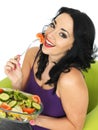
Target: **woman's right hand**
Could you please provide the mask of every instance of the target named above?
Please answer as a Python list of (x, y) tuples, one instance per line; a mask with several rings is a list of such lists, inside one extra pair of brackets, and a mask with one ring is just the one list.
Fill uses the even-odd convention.
[(22, 82), (22, 73), (19, 61), (20, 61), (20, 55), (19, 55), (15, 56), (15, 57), (10, 59), (6, 64), (4, 68), (5, 73), (11, 81), (14, 88), (16, 89), (20, 89)]

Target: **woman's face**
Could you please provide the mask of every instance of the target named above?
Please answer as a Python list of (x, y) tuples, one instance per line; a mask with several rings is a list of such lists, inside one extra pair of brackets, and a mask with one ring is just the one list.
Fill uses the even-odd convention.
[(62, 57), (66, 54), (66, 51), (70, 50), (72, 48), (74, 40), (73, 31), (73, 20), (70, 15), (66, 13), (63, 13), (57, 17), (56, 18), (55, 20), (50, 23), (46, 31), (45, 32), (45, 43), (44, 41), (42, 49), (43, 53), (44, 53), (52, 57), (54, 57), (54, 59), (58, 59)]

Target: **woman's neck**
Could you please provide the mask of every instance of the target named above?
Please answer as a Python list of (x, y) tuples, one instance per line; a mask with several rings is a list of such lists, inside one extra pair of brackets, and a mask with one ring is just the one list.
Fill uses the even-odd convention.
[(59, 60), (65, 55), (60, 55), (50, 56), (49, 54), (48, 61), (50, 64), (51, 62), (56, 64), (57, 62), (58, 64)]

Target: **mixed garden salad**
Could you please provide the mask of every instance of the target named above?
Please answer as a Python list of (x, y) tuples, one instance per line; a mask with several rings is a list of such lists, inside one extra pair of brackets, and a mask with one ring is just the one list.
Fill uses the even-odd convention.
[(23, 122), (28, 122), (28, 121), (33, 119), (42, 112), (42, 105), (40, 97), (38, 95), (34, 95), (22, 92), (22, 91), (12, 89), (0, 88), (0, 118), (6, 119), (14, 121)]

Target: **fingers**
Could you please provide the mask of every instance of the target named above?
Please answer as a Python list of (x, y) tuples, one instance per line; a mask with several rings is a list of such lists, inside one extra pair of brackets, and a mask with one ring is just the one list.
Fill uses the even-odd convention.
[(34, 120), (30, 120), (29, 124), (30, 122), (30, 125), (34, 126), (35, 125), (35, 121)]
[(13, 58), (9, 59), (10, 60), (6, 63), (5, 68), (5, 72), (9, 72), (14, 70), (19, 67), (20, 67), (20, 62), (19, 64), (20, 58), (20, 56), (18, 55)]
[(20, 56), (22, 55), (18, 55), (14, 57), (15, 60), (20, 61)]
[(6, 67), (12, 70), (14, 70), (15, 69), (17, 65), (17, 61), (13, 59), (11, 59), (7, 62)]

